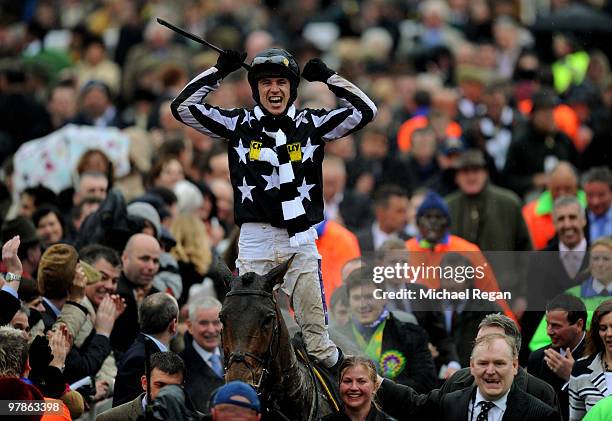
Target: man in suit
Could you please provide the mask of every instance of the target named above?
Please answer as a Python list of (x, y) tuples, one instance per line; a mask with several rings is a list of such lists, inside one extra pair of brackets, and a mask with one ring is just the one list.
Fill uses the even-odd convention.
[(409, 237), (403, 232), (407, 222), (408, 211), (410, 203), (406, 192), (401, 188), (395, 185), (383, 185), (378, 189), (374, 195), (374, 206), (375, 220), (372, 225), (361, 230), (357, 234), (361, 254), (371, 253), (378, 250), (384, 242), (392, 238), (397, 238), (405, 241)]
[(145, 371), (145, 363), (146, 347), (150, 346), (151, 352), (168, 352), (170, 342), (176, 333), (177, 329), (178, 305), (176, 299), (167, 293), (156, 293), (145, 298), (139, 309), (140, 332), (132, 345), (124, 354), (118, 366), (114, 392), (113, 407), (117, 406), (135, 398), (140, 392), (141, 377)]
[(494, 333), (485, 335), (477, 339), (473, 349), (470, 364), (470, 370), (475, 380), (476, 385), (444, 395), (440, 399), (438, 406), (440, 418), (450, 421), (458, 421), (475, 420), (479, 421), (498, 420), (530, 420), (534, 421), (547, 420), (561, 420), (558, 412), (534, 397), (516, 388), (512, 388), (518, 368), (518, 354), (516, 344), (512, 338), (506, 335)]
[(181, 355), (189, 369), (186, 374), (185, 383), (185, 390), (197, 410), (206, 413), (211, 393), (224, 383), (223, 359), (220, 350), (220, 334), (222, 327), (219, 317), (219, 313), (221, 309), (221, 303), (213, 297), (205, 296), (196, 299), (189, 303), (189, 319), (187, 320), (188, 332), (185, 336), (185, 348)]
[(152, 286), (153, 280), (159, 269), (159, 261), (161, 250), (159, 243), (155, 237), (141, 233), (131, 235), (121, 256), (122, 270), (117, 287), (117, 293), (125, 300), (126, 308), (122, 315), (118, 318), (111, 336), (111, 344), (116, 353), (120, 354), (126, 351), (136, 338), (139, 332), (138, 319), (138, 307), (140, 302), (145, 296), (157, 292)]
[(142, 393), (132, 400), (102, 413), (96, 417), (96, 421), (137, 421), (140, 417), (145, 415), (145, 409), (148, 402), (147, 393), (147, 386), (150, 385), (150, 400), (154, 401), (161, 389), (167, 385), (182, 385), (185, 371), (185, 364), (178, 354), (171, 352), (156, 352), (150, 356), (150, 380), (144, 374), (139, 378)]
[[(544, 314), (547, 297), (553, 297), (580, 283), (582, 273), (588, 265), (587, 243), (585, 237), (585, 230), (586, 221), (583, 208), (578, 199), (572, 196), (563, 196), (555, 200), (552, 215), (558, 241), (553, 241), (544, 249), (547, 253), (539, 253), (532, 257), (527, 274), (527, 288), (528, 310), (521, 321), (523, 328), (523, 335), (527, 345), (530, 341)], [(531, 351), (543, 346), (530, 344)]]
[(553, 343), (531, 353), (529, 357), (528, 370), (531, 374), (547, 382), (555, 389), (561, 405), (561, 412), (565, 420), (569, 419), (569, 401), (568, 390), (564, 387), (569, 380), (575, 359), (580, 358), (584, 349), (585, 339), (585, 329), (587, 317), (587, 313), (585, 305), (580, 298), (566, 294), (561, 294), (550, 301), (546, 308), (547, 333)]
[[(560, 405), (556, 394), (552, 386), (540, 379), (530, 374), (519, 365), (514, 381), (514, 387), (522, 391), (535, 397), (555, 409), (560, 410)], [(522, 340), (521, 333), (513, 320), (502, 314), (489, 314), (482, 319), (478, 327), (478, 331), (476, 338), (495, 333), (502, 334), (512, 337), (517, 346), (520, 350)], [(450, 377), (441, 387), (440, 392), (444, 394), (470, 387), (474, 384), (474, 378), (469, 368), (463, 368)]]

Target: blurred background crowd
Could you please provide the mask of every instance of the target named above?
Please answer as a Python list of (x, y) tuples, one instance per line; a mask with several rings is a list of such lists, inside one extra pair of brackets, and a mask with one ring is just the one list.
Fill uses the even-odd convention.
[[(68, 302), (75, 302), (93, 314), (103, 308), (99, 320), (54, 331), (55, 344), (70, 336), (66, 383), (93, 375), (96, 381), (86, 400), (95, 403), (111, 396), (118, 365), (141, 332), (160, 335), (169, 342), (175, 333), (201, 339), (204, 350), (218, 347), (219, 325), (196, 330), (197, 319), (209, 320), (227, 291), (207, 274), (214, 260), (223, 259), (234, 270), (237, 236), (227, 145), (181, 124), (171, 114), (170, 103), (191, 78), (216, 63), (218, 54), (154, 22), (159, 16), (223, 48), (247, 52), (247, 63), (262, 49), (280, 45), (293, 53), (301, 66), (316, 56), (365, 91), (378, 106), (377, 120), (353, 135), (327, 144), (323, 173), (325, 220), (318, 228), (325, 292), (333, 326), (350, 330), (351, 322), (365, 326), (385, 316), (421, 327), (424, 341), (406, 345), (410, 350), (423, 350), (433, 375), (403, 373), (407, 384), (425, 392), (469, 362), (469, 349), (461, 348), (475, 337), (482, 316), (501, 311), (523, 326), (522, 364), (540, 347), (573, 348), (582, 342), (588, 321), (571, 338), (555, 336), (547, 318), (550, 310), (566, 309), (563, 327), (576, 324), (567, 317), (577, 303), (546, 307), (547, 301), (564, 292), (581, 299), (590, 315), (612, 292), (612, 43), (612, 2), (605, 0), (305, 0), (301, 1), (203, 0), (0, 0), (0, 242), (5, 244), (18, 234), (23, 275), (18, 293), (25, 307), (3, 322), (43, 331), (52, 328)], [(345, 281), (362, 256), (377, 256), (386, 264), (392, 251), (425, 251), (440, 245), (447, 251), (478, 253), (548, 251), (540, 258), (497, 255), (498, 270), (484, 289), (513, 291), (513, 298), (468, 311), (452, 303), (421, 311), (396, 300), (362, 312), (353, 288), (370, 286)], [(245, 71), (231, 74), (206, 101), (227, 108), (254, 106)], [(301, 83), (297, 108), (335, 108), (335, 96), (321, 83)], [(76, 259), (93, 266), (83, 292), (74, 287)], [(441, 230), (425, 226), (420, 217), (433, 210), (442, 215)], [(141, 319), (137, 314), (165, 307), (168, 321)], [(176, 299), (178, 325), (172, 325), (172, 305), (153, 293), (166, 292)], [(503, 265), (521, 268), (524, 282), (506, 279)], [(187, 339), (171, 348), (196, 356)], [(111, 306), (107, 293), (122, 295), (126, 306)], [(136, 384), (136, 392), (121, 390), (122, 404), (142, 392)], [(443, 264), (465, 264), (460, 253)], [(47, 389), (46, 393), (59, 397), (64, 391)]]

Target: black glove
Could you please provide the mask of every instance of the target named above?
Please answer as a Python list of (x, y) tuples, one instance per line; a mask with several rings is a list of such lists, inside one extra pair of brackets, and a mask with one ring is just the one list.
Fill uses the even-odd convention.
[(325, 82), (328, 78), (337, 73), (326, 66), (326, 65), (321, 59), (316, 58), (310, 60), (305, 66), (302, 72), (302, 77), (308, 81), (312, 82), (315, 81)]
[(246, 58), (247, 54), (246, 52), (240, 53), (234, 50), (224, 50), (219, 56), (217, 62), (215, 66), (224, 77), (233, 72), (241, 68), (243, 63)]

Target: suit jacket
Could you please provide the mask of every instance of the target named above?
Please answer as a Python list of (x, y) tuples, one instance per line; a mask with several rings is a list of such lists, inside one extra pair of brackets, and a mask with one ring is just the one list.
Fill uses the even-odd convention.
[(532, 256), (527, 274), (527, 291), (528, 309), (521, 320), (523, 344), (520, 359), (521, 363), (527, 363), (528, 346), (545, 312), (546, 301), (581, 283), (585, 276), (588, 263), (588, 252), (584, 257), (577, 275), (572, 280), (567, 273), (560, 257), (558, 240), (554, 239), (543, 251), (546, 253), (537, 253)]
[[(553, 373), (544, 360), (544, 350), (550, 348), (550, 346), (546, 346), (535, 351), (529, 356), (528, 369), (529, 373), (545, 381), (555, 389), (561, 406), (561, 413), (564, 420), (569, 420), (569, 402), (568, 389), (563, 387), (567, 382), (554, 373)], [(584, 338), (572, 353), (575, 359), (577, 359), (582, 355), (586, 338)]]
[[(358, 231), (356, 234), (359, 244), (360, 249), (362, 256), (367, 253), (371, 253), (375, 251), (374, 244), (373, 231), (373, 227), (374, 226), (370, 225)], [(398, 238), (403, 241), (410, 239), (410, 236), (401, 230), (397, 232)]]
[(57, 319), (57, 317), (55, 314), (53, 310), (45, 300), (42, 300), (43, 307), (45, 308), (45, 312), (41, 313), (41, 317), (44, 324), (44, 330), (45, 332), (51, 328)]
[(193, 403), (196, 410), (205, 413), (209, 410), (208, 406), (210, 397), (213, 391), (224, 384), (224, 379), (218, 376), (208, 365), (202, 358), (195, 349), (192, 344), (193, 338), (187, 333), (185, 339), (185, 348), (181, 354), (187, 368), (185, 375), (185, 391)]
[(125, 403), (102, 413), (96, 417), (96, 421), (137, 421), (139, 417), (145, 415), (142, 406), (142, 400), (146, 393), (142, 393), (131, 401)]
[[(138, 322), (138, 305), (134, 296), (134, 285), (125, 276), (122, 271), (117, 288), (117, 294), (121, 296), (125, 301), (126, 307), (124, 311), (115, 322), (110, 338), (112, 347), (116, 354), (115, 356), (117, 360), (121, 359), (121, 355), (131, 346), (138, 335), (140, 328)], [(156, 288), (152, 287), (148, 295), (159, 292)]]
[[(141, 381), (141, 377), (145, 372), (145, 341), (150, 341), (144, 334), (140, 333), (130, 348), (124, 354), (119, 364), (114, 389), (113, 407), (123, 404), (136, 397), (142, 392)], [(162, 351), (152, 340), (152, 353)]]
[[(561, 421), (560, 414), (555, 410), (534, 397), (524, 392), (518, 388), (512, 387), (507, 399), (507, 406), (501, 421), (514, 421), (518, 420), (525, 421)], [(470, 402), (476, 390), (476, 386), (473, 386), (441, 396), (439, 406), (439, 419), (449, 421), (467, 421)]]
[[(513, 387), (533, 396), (559, 412), (560, 406), (558, 398), (553, 387), (544, 381), (530, 374), (520, 366), (515, 377)], [(452, 375), (441, 387), (440, 393), (445, 394), (471, 387), (474, 383), (474, 379), (470, 372), (470, 368), (463, 368)]]

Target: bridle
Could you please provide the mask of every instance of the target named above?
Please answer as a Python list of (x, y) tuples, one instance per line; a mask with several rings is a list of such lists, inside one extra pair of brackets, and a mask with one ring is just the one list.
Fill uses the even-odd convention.
[[(262, 396), (263, 392), (262, 388), (265, 383), (270, 372), (270, 368), (272, 361), (276, 359), (280, 349), (279, 314), (273, 294), (265, 291), (246, 289), (240, 289), (226, 293), (226, 297), (235, 296), (249, 296), (256, 295), (268, 298), (272, 301), (275, 313), (275, 317), (271, 340), (268, 345), (268, 349), (264, 355), (257, 355), (248, 351), (241, 351), (239, 350), (232, 352), (227, 356), (225, 370), (227, 372), (233, 363), (239, 363), (245, 365), (250, 372), (253, 382), (252, 386), (254, 387), (258, 395)], [(259, 378), (255, 383), (255, 370), (261, 367), (261, 373)], [(257, 366), (250, 364), (246, 357), (248, 357), (257, 362)]]

